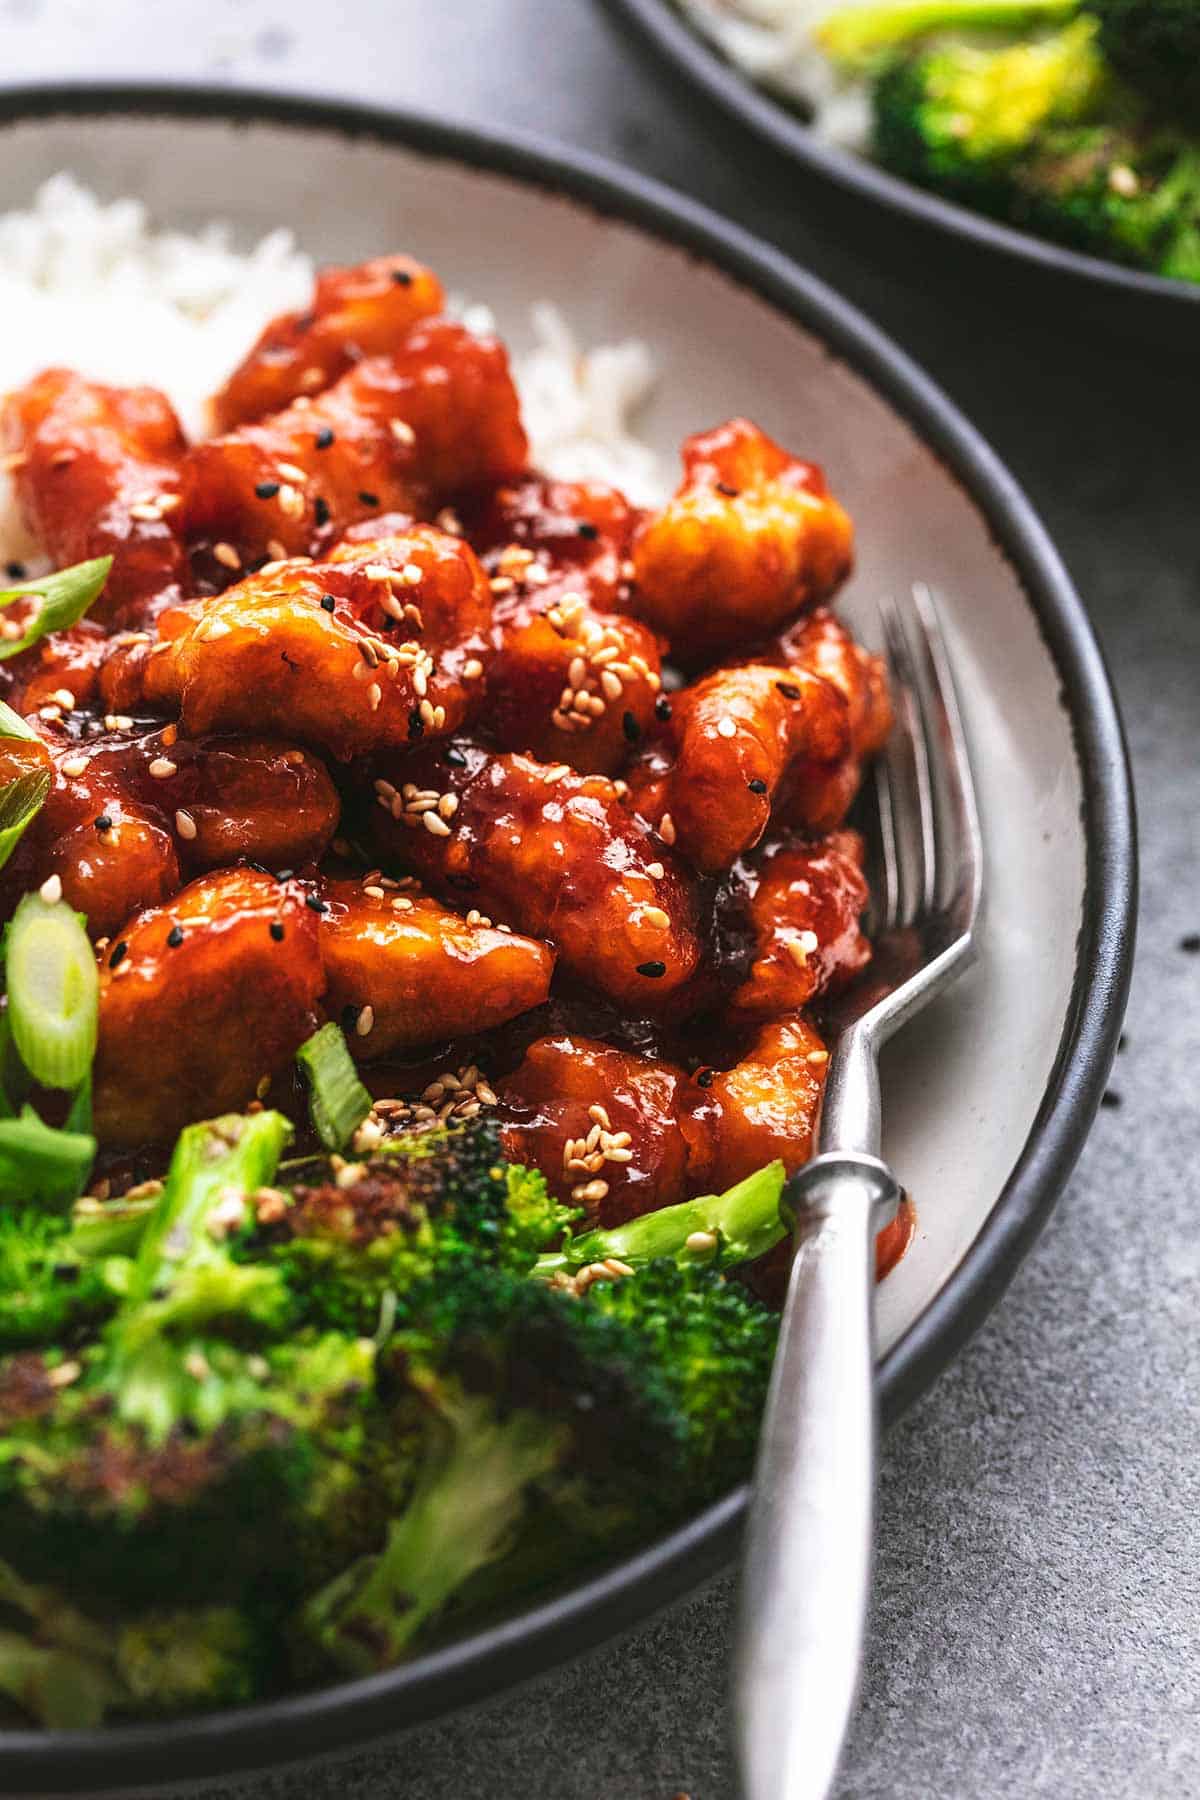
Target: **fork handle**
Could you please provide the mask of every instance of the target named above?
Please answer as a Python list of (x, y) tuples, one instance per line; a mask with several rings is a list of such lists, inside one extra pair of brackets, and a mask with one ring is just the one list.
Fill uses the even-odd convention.
[(834, 1153), (816, 1159), (790, 1180), (785, 1196), (794, 1214), (796, 1250), (760, 1442), (744, 1570), (735, 1684), (737, 1725), (744, 1800), (822, 1800), (830, 1793), (857, 1691), (871, 1568), (877, 1431), (872, 1312), (874, 1239), (895, 1211), (900, 1191), (888, 1167), (874, 1157)]

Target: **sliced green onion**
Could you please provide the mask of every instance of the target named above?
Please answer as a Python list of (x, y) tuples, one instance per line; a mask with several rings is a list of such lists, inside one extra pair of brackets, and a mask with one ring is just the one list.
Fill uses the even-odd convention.
[(313, 1126), (322, 1143), (330, 1150), (339, 1151), (347, 1144), (372, 1107), (371, 1095), (359, 1079), (342, 1030), (336, 1023), (329, 1022), (297, 1050), (297, 1058), (310, 1083), (310, 1115)]
[(89, 1134), (55, 1129), (46, 1125), (27, 1104), (16, 1119), (0, 1120), (0, 1202), (42, 1202), (54, 1205), (67, 1205), (81, 1195), (96, 1155), (96, 1140)]
[(50, 790), (51, 776), (47, 770), (30, 770), (0, 788), (0, 869), (6, 863), (21, 836), (43, 805)]
[(92, 1082), (92, 1071), (90, 1065), (72, 1097), (65, 1124), (65, 1130), (90, 1133), (93, 1129)]
[(837, 7), (814, 27), (812, 36), (834, 60), (853, 66), (914, 39), (944, 29), (960, 31), (966, 29), (1012, 31), (1072, 16), (1078, 8), (1078, 0), (878, 0), (877, 4), (854, 4)]
[(63, 902), (47, 902), (38, 894), (29, 894), (19, 903), (6, 936), (8, 1011), (14, 1041), (24, 1064), (39, 1083), (52, 1088), (74, 1089), (86, 1078), (91, 1065), (97, 1041), (99, 984), (95, 954), (78, 915)]
[(0, 701), (0, 737), (8, 737), (37, 742), (41, 741), (38, 734), (26, 720), (5, 702)]
[(43, 603), (31, 616), (25, 630), (20, 637), (11, 641), (0, 640), (0, 661), (15, 656), (50, 633), (68, 628), (79, 620), (102, 592), (113, 562), (111, 555), (86, 561), (50, 575), (25, 582), (19, 587), (0, 591), (0, 608), (30, 596), (41, 596)]

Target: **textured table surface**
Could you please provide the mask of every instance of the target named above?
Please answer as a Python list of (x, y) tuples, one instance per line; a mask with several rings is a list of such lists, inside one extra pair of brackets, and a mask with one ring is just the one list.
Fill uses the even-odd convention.
[[(0, 81), (92, 76), (189, 77), (347, 95), (540, 131), (636, 165), (734, 214), (849, 293), (924, 363), (982, 428), (1031, 492), (1091, 609), (1117, 680), (1136, 766), (1142, 819), (1143, 899), (1138, 962), (1125, 1048), (1087, 1150), (1040, 1245), (969, 1349), (890, 1435), (884, 1454), (882, 1527), (865, 1694), (842, 1784), (843, 1800), (1155, 1799), (1200, 1793), (1200, 1372), (1196, 1211), (1200, 1163), (1200, 957), (1183, 946), (1200, 928), (1200, 557), (1196, 369), (1153, 339), (1107, 337), (1082, 296), (1018, 296), (1005, 264), (949, 256), (922, 237), (901, 257), (874, 215), (796, 185), (778, 161), (676, 94), (588, 0), (337, 0), (0, 0)], [(491, 1706), (334, 1767), (208, 1790), (204, 1800), (673, 1800), (733, 1800), (725, 1695), (732, 1585), (728, 1578), (637, 1635)]]

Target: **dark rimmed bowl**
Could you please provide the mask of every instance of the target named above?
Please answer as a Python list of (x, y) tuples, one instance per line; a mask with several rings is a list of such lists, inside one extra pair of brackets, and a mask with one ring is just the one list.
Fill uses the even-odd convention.
[[(671, 0), (606, 0), (606, 4), (639, 43), (648, 45), (670, 77), (689, 91), (701, 93), (708, 102), (787, 158), (804, 174), (833, 184), (858, 199), (928, 230), (932, 250), (945, 238), (1008, 258), (1011, 275), (1033, 282), (1033, 298), (1052, 286), (1065, 304), (1082, 304), (1105, 324), (1133, 331), (1150, 327), (1194, 348), (1200, 328), (1200, 285), (1162, 277), (1068, 248), (995, 220), (903, 180), (861, 156), (823, 141), (785, 101), (755, 83), (694, 26)], [(888, 255), (903, 253), (911, 267), (912, 248), (896, 232), (887, 244)]]
[[(887, 1070), (888, 1149), (915, 1185), (924, 1228), (913, 1251), (881, 1291), (880, 1396), (890, 1419), (914, 1398), (981, 1322), (1042, 1226), (1079, 1151), (1099, 1101), (1124, 1009), (1133, 945), (1136, 852), (1130, 779), (1116, 704), (1085, 612), (1035, 513), (988, 445), (912, 362), (838, 295), (735, 227), (646, 180), (567, 151), (409, 116), (240, 91), (82, 86), (0, 93), (0, 206), (11, 206), (64, 163), (105, 192), (141, 191), (157, 217), (188, 223), (219, 211), (247, 232), (292, 222), (322, 257), (364, 254), (403, 240), (444, 268), (451, 284), (489, 299), (520, 344), (527, 299), (546, 292), (568, 304), (585, 340), (634, 328), (660, 348), (664, 379), (646, 429), (662, 447), (742, 400), (773, 430), (822, 456), (860, 524), (860, 564), (846, 604), (865, 619), (880, 583), (930, 578), (948, 620), (982, 792), (991, 880), (982, 965)], [(378, 1676), (206, 1717), (75, 1733), (22, 1731), (0, 1734), (0, 1789), (9, 1794), (108, 1794), (150, 1790), (348, 1749), (483, 1698), (572, 1657), (694, 1587), (734, 1555), (747, 1497), (740, 1488), (665, 1539), (544, 1603)]]

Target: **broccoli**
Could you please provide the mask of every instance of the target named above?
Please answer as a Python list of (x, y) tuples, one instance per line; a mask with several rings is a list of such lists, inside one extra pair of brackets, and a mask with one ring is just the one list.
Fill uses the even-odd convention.
[(1097, 19), (1099, 49), (1114, 70), (1137, 91), (1193, 129), (1200, 118), (1200, 7), (1192, 0), (1085, 0), (1086, 9)]
[(1185, 280), (1200, 276), (1200, 140), (1190, 142), (1171, 130), (1148, 128), (1137, 106), (1110, 77), (1096, 46), (1094, 21), (1082, 17), (1052, 36), (994, 50), (945, 43), (902, 58), (885, 67), (874, 88), (874, 149), (878, 160), (897, 173), (1008, 221), (1087, 251)]
[(784, 1164), (776, 1160), (718, 1196), (705, 1196), (644, 1214), (617, 1227), (592, 1230), (574, 1237), (568, 1231), (559, 1249), (542, 1253), (530, 1272), (538, 1279), (554, 1281), (571, 1278), (610, 1259), (635, 1270), (659, 1258), (672, 1258), (683, 1266), (700, 1265), (725, 1269), (763, 1256), (787, 1234), (779, 1204), (785, 1175)]
[(359, 1164), (311, 1158), (288, 1173), (291, 1203), (258, 1238), (244, 1239), (234, 1253), (278, 1271), (292, 1296), (297, 1313), (310, 1323), (355, 1332), (374, 1333), (382, 1316), (394, 1324), (403, 1319), (407, 1294), (433, 1274), (461, 1261), (526, 1274), (539, 1255), (579, 1213), (555, 1200), (539, 1172), (504, 1164), (496, 1127), (487, 1121), (476, 1121), (389, 1141)]
[(84, 1256), (74, 1241), (69, 1221), (61, 1216), (24, 1208), (0, 1213), (0, 1351), (51, 1342), (70, 1344), (94, 1329), (114, 1310), (118, 1299), (103, 1261)]
[(96, 1725), (111, 1714), (133, 1716), (250, 1699), (260, 1682), (258, 1665), (264, 1648), (241, 1613), (229, 1606), (202, 1606), (189, 1610), (155, 1609), (118, 1623), (88, 1617), (50, 1587), (37, 1587), (20, 1579), (9, 1566), (0, 1562), (0, 1603), (11, 1623), (0, 1631), (0, 1690), (37, 1721), (49, 1727), (74, 1728)]
[[(357, 1673), (388, 1665), (484, 1571), (513, 1548), (534, 1497), (539, 1534), (554, 1516), (560, 1567), (663, 1525), (721, 1490), (749, 1467), (773, 1349), (776, 1319), (742, 1289), (712, 1270), (684, 1269), (666, 1259), (613, 1286), (596, 1282), (582, 1299), (504, 1272), (462, 1267), (450, 1282), (431, 1283), (392, 1349), (405, 1383), (424, 1399), (429, 1417), (427, 1445), (409, 1503), (390, 1525), (382, 1549), (357, 1561), (308, 1601), (301, 1614), (301, 1630), (332, 1665)], [(537, 1563), (544, 1579), (553, 1564), (543, 1547)]]

